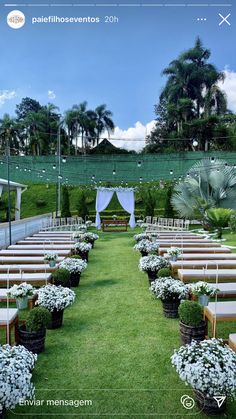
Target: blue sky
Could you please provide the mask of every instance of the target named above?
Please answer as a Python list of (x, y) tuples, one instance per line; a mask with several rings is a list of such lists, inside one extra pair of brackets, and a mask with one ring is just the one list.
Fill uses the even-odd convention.
[[(214, 7), (130, 7), (27, 7), (23, 6), (7, 7), (2, 6), (0, 8), (0, 45), (1, 57), (0, 80), (0, 115), (6, 112), (13, 113), (15, 104), (20, 102), (22, 97), (29, 96), (38, 100), (43, 104), (52, 102), (59, 106), (61, 114), (73, 105), (87, 99), (90, 109), (103, 102), (113, 111), (115, 124), (122, 130), (126, 130), (138, 121), (144, 125), (154, 119), (154, 107), (165, 80), (161, 75), (163, 68), (182, 51), (192, 46), (198, 34), (212, 53), (211, 61), (223, 70), (226, 66), (234, 77), (236, 70), (236, 61), (235, 46), (236, 32), (233, 7)], [(31, 24), (32, 16), (97, 16), (102, 20), (100, 24)], [(6, 15), (13, 9), (21, 10), (26, 15), (26, 25), (18, 30), (11, 29), (6, 23)], [(231, 11), (231, 26), (224, 24), (219, 27), (219, 12), (225, 16)], [(119, 23), (105, 24), (103, 20), (106, 15), (118, 16)], [(5, 100), (3, 92), (15, 92)], [(207, 17), (207, 22), (197, 21), (197, 17)], [(48, 91), (53, 92), (54, 99), (48, 99)], [(30, 0), (31, 5), (38, 2)], [(195, 0), (187, 2), (197, 4)], [(162, 5), (168, 2), (162, 1)]]

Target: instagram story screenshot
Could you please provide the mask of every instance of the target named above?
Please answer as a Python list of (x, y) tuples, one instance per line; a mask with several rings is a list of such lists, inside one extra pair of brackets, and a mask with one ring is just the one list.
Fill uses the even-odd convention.
[(236, 417), (236, 48), (235, 2), (231, 0), (100, 0), (36, 0), (8, 2), (0, 1), (0, 419), (27, 418), (177, 418)]

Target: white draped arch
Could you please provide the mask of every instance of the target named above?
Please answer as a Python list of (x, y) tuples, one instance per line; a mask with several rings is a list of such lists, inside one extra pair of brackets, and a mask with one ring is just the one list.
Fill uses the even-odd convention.
[(120, 204), (130, 215), (129, 224), (131, 228), (135, 228), (135, 218), (134, 214), (135, 204), (135, 197), (133, 188), (123, 188), (97, 188), (96, 205), (96, 225), (97, 229), (101, 229), (101, 223), (100, 214), (109, 204), (113, 196), (115, 191)]

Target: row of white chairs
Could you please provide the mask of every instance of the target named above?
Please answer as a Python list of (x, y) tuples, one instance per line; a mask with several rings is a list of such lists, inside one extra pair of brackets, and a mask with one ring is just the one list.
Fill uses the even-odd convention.
[(154, 227), (163, 230), (181, 230), (186, 231), (184, 230), (189, 230), (190, 220), (178, 219), (158, 217), (146, 217), (145, 221), (147, 225), (147, 229), (151, 229)]

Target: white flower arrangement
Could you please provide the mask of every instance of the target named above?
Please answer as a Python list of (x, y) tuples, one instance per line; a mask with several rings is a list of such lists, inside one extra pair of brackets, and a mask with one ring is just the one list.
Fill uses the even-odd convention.
[(14, 284), (9, 290), (7, 294), (12, 298), (24, 298), (33, 295), (36, 291), (34, 287), (31, 284), (24, 282), (18, 285)]
[(159, 246), (157, 242), (153, 242), (149, 240), (145, 239), (141, 239), (134, 247), (134, 249), (139, 251), (141, 252), (145, 252), (150, 253), (154, 252), (158, 250)]
[(200, 281), (196, 283), (191, 285), (191, 290), (193, 294), (198, 296), (202, 295), (206, 295), (210, 297), (214, 297), (219, 291), (219, 289), (215, 286), (209, 283), (202, 281)]
[(164, 257), (153, 255), (149, 255), (141, 258), (140, 257), (139, 266), (140, 271), (144, 271), (145, 272), (149, 271), (156, 272), (163, 268), (169, 267), (169, 263)]
[(99, 236), (97, 234), (90, 232), (86, 232), (82, 234), (81, 237), (81, 241), (92, 242), (93, 242), (99, 239)]
[(93, 246), (89, 243), (83, 242), (79, 242), (74, 245), (74, 249), (77, 250), (82, 253), (86, 253), (90, 251), (92, 247)]
[(64, 269), (68, 270), (71, 273), (80, 273), (86, 269), (87, 267), (87, 263), (85, 260), (73, 258), (65, 258), (59, 265), (59, 269), (63, 268)]
[(89, 227), (92, 225), (92, 221), (91, 220), (87, 220), (85, 224), (88, 228)]
[(113, 215), (112, 216), (113, 220), (117, 219), (117, 215), (115, 214)]
[(182, 253), (181, 249), (177, 247), (172, 247), (172, 246), (167, 250), (167, 254), (171, 257), (177, 257), (182, 254)]
[(163, 277), (165, 278), (160, 278), (153, 281), (150, 288), (153, 293), (156, 297), (156, 298), (160, 299), (164, 301), (180, 300), (188, 298), (189, 292), (189, 286), (184, 284), (179, 280), (174, 279), (171, 277)]
[(134, 239), (137, 243), (138, 242), (144, 239), (149, 240), (151, 240), (151, 235), (147, 233), (142, 233), (134, 235)]
[(32, 376), (31, 372), (35, 365), (38, 356), (29, 351), (23, 346), (13, 346), (7, 345), (0, 346), (0, 366), (1, 364), (0, 373), (0, 412), (4, 409), (14, 409), (17, 404), (22, 400), (33, 398), (35, 389), (31, 381)]
[(37, 305), (42, 306), (48, 309), (50, 312), (63, 310), (75, 301), (75, 292), (70, 289), (66, 287), (49, 284), (40, 288), (38, 291), (38, 299), (36, 302)]
[(223, 395), (233, 399), (236, 395), (236, 353), (232, 350), (220, 340), (214, 338), (199, 342), (193, 341), (191, 344), (180, 347), (180, 349), (175, 351), (171, 358), (172, 363), (180, 377), (181, 380), (187, 384), (191, 385), (193, 389), (203, 392), (206, 397), (210, 397), (219, 395)]
[(76, 232), (75, 230), (75, 234), (78, 233), (76, 234), (81, 234), (79, 233), (87, 231), (87, 225), (85, 224), (80, 224), (76, 226), (77, 230)]
[(57, 261), (58, 257), (58, 255), (54, 252), (49, 252), (45, 254), (44, 259), (46, 261)]

